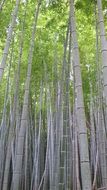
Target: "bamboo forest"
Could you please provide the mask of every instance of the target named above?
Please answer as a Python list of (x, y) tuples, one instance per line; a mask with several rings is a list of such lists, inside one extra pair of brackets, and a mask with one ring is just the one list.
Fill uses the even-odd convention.
[(107, 0), (0, 0), (0, 190), (107, 190), (107, 37)]

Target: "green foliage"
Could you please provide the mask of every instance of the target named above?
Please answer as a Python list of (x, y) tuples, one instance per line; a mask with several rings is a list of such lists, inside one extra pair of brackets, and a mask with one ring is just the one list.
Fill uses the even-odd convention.
[[(57, 56), (57, 61), (59, 73), (62, 66), (63, 47), (68, 20), (69, 14), (69, 4), (67, 0), (63, 1), (64, 0), (53, 0), (49, 1), (42, 1), (42, 5), (39, 17), (36, 36), (35, 41), (32, 71), (31, 92), (32, 96), (34, 95), (35, 87), (36, 82), (36, 91), (38, 94), (40, 90), (39, 87), (40, 81), (45, 77), (44, 69), (44, 64), (46, 64), (48, 78), (48, 82), (52, 82), (53, 71), (55, 56)], [(75, 6), (77, 26), (78, 37), (80, 53), (83, 83), (85, 102), (86, 108), (89, 101), (90, 87), (89, 88), (90, 79), (92, 84), (95, 84), (96, 76), (96, 58), (95, 60), (96, 52), (96, 46), (95, 17), (95, 0), (75, 0)], [(31, 37), (32, 27), (34, 17), (35, 5), (35, 0), (28, 0), (27, 6), (27, 10), (25, 24), (24, 42), (22, 58), (21, 64), (20, 87), (20, 93), (23, 94), (24, 88), (24, 84), (26, 76), (29, 47)], [(22, 1), (20, 5), (18, 17), (16, 26), (14, 30), (14, 41), (15, 41), (12, 65), (11, 72), (11, 83), (13, 83), (12, 88), (14, 88), (14, 72), (16, 72), (18, 59), (18, 55), (20, 44), (20, 37), (22, 28), (22, 24), (24, 16), (24, 11), (26, 7), (25, 1)], [(15, 1), (6, 1), (6, 2), (0, 15), (0, 59), (1, 59), (6, 38), (7, 32), (8, 27), (11, 20), (11, 14), (13, 9), (15, 5)], [(7, 66), (1, 87), (4, 95), (6, 81), (6, 73), (8, 69), (8, 59), (7, 61)], [(106, 9), (107, 1), (103, 1), (103, 5), (106, 13)], [(3, 105), (3, 100), (0, 100), (1, 104), (0, 107), (4, 106)], [(55, 55), (55, 49), (57, 49), (57, 55)], [(105, 12), (105, 18), (107, 15)], [(3, 97), (0, 98), (3, 99)]]

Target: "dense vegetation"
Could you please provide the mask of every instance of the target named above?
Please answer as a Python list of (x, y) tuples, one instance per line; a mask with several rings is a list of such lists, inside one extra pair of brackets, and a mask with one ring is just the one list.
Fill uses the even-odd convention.
[(73, 190), (86, 190), (107, 189), (107, 73), (107, 42), (106, 38), (107, 20), (107, 0), (39, 0), (0, 0), (0, 190)]

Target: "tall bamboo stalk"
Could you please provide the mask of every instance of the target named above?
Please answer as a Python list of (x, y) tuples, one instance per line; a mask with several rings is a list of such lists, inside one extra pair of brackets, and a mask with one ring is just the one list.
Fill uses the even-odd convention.
[(103, 12), (102, 7), (102, 2), (101, 0), (97, 0), (98, 14), (98, 20), (100, 31), (101, 47), (102, 62), (103, 66), (102, 64), (103, 69), (103, 73), (104, 87), (104, 95), (106, 102), (107, 105), (107, 77), (106, 72), (107, 74), (107, 60), (106, 62), (107, 58), (107, 45), (106, 36), (104, 24)]
[[(7, 117), (8, 113), (7, 110), (9, 102), (10, 86), (10, 73), (12, 62), (13, 56), (14, 40), (13, 41), (10, 57), (9, 64), (9, 66), (7, 80), (6, 88), (5, 93), (4, 104), (2, 118), (1, 124), (0, 129), (1, 127), (0, 138), (0, 156), (1, 154), (0, 159), (0, 168), (1, 168), (0, 172), (1, 170), (0, 175), (0, 185), (2, 188), (3, 179), (5, 168), (5, 161), (6, 157), (5, 156), (6, 152), (4, 151), (7, 151), (8, 141), (7, 139), (9, 138), (9, 135), (6, 135), (9, 133), (10, 127), (7, 123)], [(9, 119), (10, 121), (10, 116)]]
[(73, 0), (70, 0), (70, 9), (71, 29), (72, 33), (73, 51), (73, 56), (74, 66), (75, 84), (77, 100), (77, 119), (79, 130), (79, 138), (80, 156), (80, 161), (81, 171), (82, 185), (82, 189), (85, 190), (90, 190), (91, 188), (91, 179), (90, 168), (89, 157), (88, 146), (87, 133), (85, 117), (84, 104), (83, 97), (82, 82), (81, 75), (80, 62), (79, 51), (77, 37), (76, 31), (75, 18), (74, 7)]
[(38, 3), (37, 8), (35, 12), (35, 16), (34, 21), (32, 34), (30, 46), (28, 60), (28, 68), (26, 80), (25, 85), (25, 91), (23, 105), (21, 121), (20, 131), (19, 132), (16, 153), (16, 157), (15, 166), (13, 174), (13, 190), (18, 190), (21, 186), (21, 172), (23, 156), (24, 144), (25, 139), (26, 127), (28, 125), (27, 121), (28, 113), (28, 107), (29, 93), (30, 83), (31, 75), (32, 59), (33, 57), (34, 43), (35, 36), (37, 23), (39, 11), (40, 6), (41, 2), (41, 0), (39, 0)]
[(24, 29), (26, 14), (26, 9), (25, 7), (25, 11), (23, 23), (21, 36), (20, 45), (19, 53), (18, 66), (16, 76), (16, 83), (14, 97), (13, 113), (12, 121), (9, 132), (8, 144), (6, 158), (5, 168), (4, 175), (3, 186), (3, 190), (7, 190), (8, 188), (8, 187), (9, 171), (11, 158), (12, 154), (11, 149), (11, 144), (13, 140), (14, 134), (14, 129), (16, 118), (16, 112), (18, 101), (17, 103), (18, 99), (19, 87), (20, 71), (20, 67), (22, 55), (23, 45)]
[(0, 66), (0, 82), (1, 82), (3, 75), (4, 70), (5, 68), (6, 62), (8, 55), (11, 42), (14, 28), (16, 23), (16, 19), (17, 17), (18, 11), (20, 0), (16, 0), (16, 4), (12, 15), (12, 21), (11, 21), (7, 36), (7, 37), (4, 50), (1, 63)]

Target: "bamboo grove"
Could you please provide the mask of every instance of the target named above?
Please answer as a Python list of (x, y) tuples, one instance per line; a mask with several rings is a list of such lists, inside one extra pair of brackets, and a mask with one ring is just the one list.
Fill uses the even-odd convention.
[[(94, 21), (95, 39), (94, 44), (95, 52), (93, 49), (94, 57), (94, 70), (90, 76), (84, 79), (81, 63), (83, 59), (80, 46), (79, 47), (80, 40), (78, 40), (79, 27), (77, 27), (76, 13), (79, 5), (81, 5), (81, 1), (66, 0), (61, 1), (55, 0), (46, 1), (42, 0), (33, 1), (29, 0), (14, 0), (10, 2), (7, 0), (0, 0), (0, 22), (3, 22), (3, 28), (0, 29), (0, 61), (0, 153), (0, 190), (96, 190), (107, 189), (107, 51), (106, 28), (106, 23), (104, 17), (103, 3), (101, 0), (93, 1), (86, 0), (82, 3), (91, 3), (93, 8)], [(87, 100), (84, 86), (88, 81), (89, 87), (88, 100)], [(58, 21), (52, 29), (50, 25), (54, 23), (55, 15), (60, 17)], [(60, 10), (66, 15), (66, 18), (56, 14)], [(87, 69), (90, 72), (91, 63), (89, 62)], [(47, 20), (52, 16), (51, 21), (47, 25)], [(43, 27), (43, 18), (46, 26)], [(63, 29), (60, 31), (60, 24)], [(50, 12), (46, 13), (48, 8)], [(81, 34), (84, 40), (85, 36)], [(55, 29), (57, 24), (57, 32)], [(5, 19), (7, 13), (7, 18)]]

